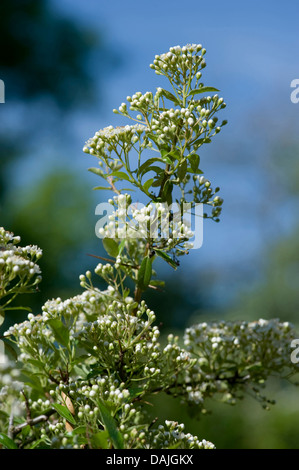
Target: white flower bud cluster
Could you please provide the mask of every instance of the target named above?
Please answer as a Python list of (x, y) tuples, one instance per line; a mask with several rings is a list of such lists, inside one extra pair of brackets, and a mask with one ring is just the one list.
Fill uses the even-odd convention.
[(96, 132), (93, 138), (89, 139), (83, 148), (83, 152), (100, 157), (104, 157), (106, 159), (107, 155), (106, 151), (110, 152), (117, 149), (118, 145), (128, 153), (133, 146), (140, 138), (140, 135), (148, 128), (144, 125), (140, 124), (135, 125), (128, 125), (121, 127), (117, 127), (109, 126), (103, 129)]
[(20, 401), (20, 390), (23, 388), (24, 384), (19, 381), (20, 375), (19, 370), (14, 368), (14, 364), (5, 356), (4, 357), (0, 356), (0, 406), (1, 410), (0, 417), (0, 429), (7, 429), (8, 423), (8, 418), (13, 411), (15, 416), (20, 416), (23, 412), (23, 405)]
[(184, 337), (184, 343), (186, 348), (191, 354), (195, 353), (197, 360), (193, 367), (187, 371), (186, 378), (187, 386), (186, 390), (187, 394), (186, 398), (188, 402), (202, 404), (205, 398), (220, 394), (223, 401), (234, 404), (242, 391), (249, 384), (255, 383), (253, 390), (257, 399), (266, 405), (273, 402), (261, 395), (260, 390), (268, 376), (274, 373), (281, 374), (287, 372), (295, 374), (296, 370), (290, 360), (291, 349), (290, 348), (291, 342), (294, 337), (294, 332), (291, 325), (287, 323), (281, 323), (277, 320), (261, 320), (253, 322), (235, 322), (203, 323), (187, 328)]
[[(130, 109), (133, 110), (142, 110), (144, 114), (147, 114), (152, 112), (153, 106), (154, 105), (153, 100), (153, 95), (151, 92), (147, 92), (143, 95), (141, 92), (137, 92), (131, 97), (127, 97), (127, 100), (130, 104)], [(142, 118), (142, 116), (139, 116), (139, 119)], [(121, 112), (124, 114), (126, 113)]]
[(79, 419), (89, 423), (92, 419), (96, 424), (100, 417), (100, 412), (101, 402), (104, 402), (106, 407), (115, 411), (122, 407), (122, 419), (123, 419), (132, 413), (133, 405), (128, 403), (130, 395), (129, 390), (125, 388), (125, 383), (118, 380), (115, 374), (110, 376), (104, 375), (98, 376), (87, 381), (81, 380), (79, 387), (77, 382), (73, 382), (68, 385), (59, 385), (59, 391), (66, 394), (76, 406), (76, 410)]
[[(118, 196), (114, 196), (112, 203), (116, 209), (109, 217), (110, 222), (100, 229), (100, 235), (105, 238), (132, 239), (144, 239), (144, 243), (150, 240), (153, 247), (160, 247), (161, 243), (168, 252), (179, 245), (183, 248), (190, 248), (190, 244), (186, 245), (186, 242), (194, 236), (194, 232), (190, 230), (190, 222), (185, 219), (181, 220), (181, 214), (170, 219), (170, 213), (166, 204), (158, 203), (140, 207), (131, 204), (131, 197), (127, 194), (122, 194)], [(113, 274), (113, 268), (109, 265), (104, 266), (100, 263), (96, 269), (98, 275), (100, 270), (102, 275), (107, 269), (107, 274)], [(165, 239), (167, 242), (165, 246)]]
[[(36, 262), (42, 255), (42, 250), (35, 246), (19, 247), (15, 245), (20, 242), (20, 237), (15, 237), (12, 233), (5, 231), (3, 227), (0, 227), (0, 297), (9, 295), (13, 285), (14, 290), (10, 294), (14, 295), (17, 293), (28, 292), (41, 281), (40, 269)], [(5, 310), (5, 303), (3, 306), (3, 310)]]
[(156, 55), (154, 60), (150, 67), (158, 74), (179, 78), (179, 76), (187, 73), (194, 74), (198, 73), (198, 78), (200, 78), (200, 70), (206, 66), (205, 61), (203, 57), (206, 51), (200, 44), (188, 44), (182, 47), (178, 46), (170, 47), (169, 52), (158, 55)]
[(164, 425), (159, 425), (158, 430), (151, 430), (150, 435), (152, 442), (152, 447), (160, 449), (167, 449), (175, 447), (181, 449), (215, 449), (214, 444), (209, 441), (204, 440), (200, 441), (197, 436), (194, 436), (189, 433), (186, 434), (183, 432), (184, 428), (184, 424), (179, 424), (173, 421), (168, 421), (166, 420)]

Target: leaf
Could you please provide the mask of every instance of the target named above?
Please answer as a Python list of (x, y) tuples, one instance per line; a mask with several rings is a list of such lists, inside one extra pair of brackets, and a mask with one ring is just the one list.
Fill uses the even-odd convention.
[(12, 346), (12, 345), (5, 341), (4, 342), (5, 346), (5, 350), (9, 352), (15, 361), (17, 361), (18, 357), (17, 353), (13, 347)]
[(0, 306), (0, 327), (3, 322), (4, 322), (5, 318), (5, 312)]
[(189, 96), (194, 96), (194, 95), (206, 92), (217, 92), (221, 91), (216, 88), (207, 86), (203, 86), (197, 89), (192, 90), (188, 95)]
[(185, 159), (180, 165), (178, 168), (178, 176), (180, 181), (182, 182), (186, 174), (187, 170), (187, 162)]
[(122, 252), (125, 246), (125, 243), (126, 239), (122, 239), (122, 240), (118, 247), (118, 254), (119, 256)]
[(109, 176), (114, 176), (120, 179), (121, 180), (125, 180), (131, 182), (131, 180), (128, 174), (124, 172), (120, 171), (116, 171), (112, 172)]
[(196, 154), (190, 154), (188, 158), (192, 168), (193, 172), (196, 172), (198, 168), (200, 160), (199, 156)]
[(174, 159), (175, 160), (179, 160), (181, 157), (181, 152), (177, 149), (175, 149), (168, 153), (168, 155)]
[(174, 156), (174, 151), (171, 152), (167, 149), (162, 149), (160, 150), (161, 156), (163, 161), (171, 165), (172, 164), (174, 160), (178, 159), (176, 158), (178, 157)]
[(161, 250), (155, 248), (155, 253), (160, 257), (163, 259), (169, 264), (176, 270), (177, 268), (177, 264), (171, 257)]
[(51, 319), (47, 321), (47, 323), (51, 328), (53, 332), (55, 338), (58, 343), (66, 347), (70, 346), (69, 345), (69, 331), (65, 325), (63, 324), (61, 320), (57, 319)]
[(150, 282), (152, 274), (152, 262), (150, 258), (146, 257), (145, 257), (142, 262), (138, 271), (138, 276), (137, 283), (138, 287), (142, 290), (146, 290), (146, 289)]
[(163, 190), (162, 197), (167, 203), (169, 205), (173, 204), (172, 203), (172, 197), (173, 183), (169, 180), (168, 179), (165, 183)]
[(170, 91), (163, 89), (162, 88), (162, 92), (160, 94), (169, 100), (173, 102), (177, 105), (181, 104), (180, 103), (180, 102)]
[(161, 287), (165, 287), (165, 281), (159, 280), (151, 280), (150, 283), (150, 285), (155, 286)]
[(148, 191), (154, 181), (154, 178), (152, 178), (148, 180), (143, 184), (143, 188), (145, 192), (149, 192)]
[(111, 439), (115, 449), (123, 449), (124, 445), (123, 444), (123, 439), (121, 434), (117, 428), (114, 418), (111, 415), (109, 411), (105, 406), (101, 399), (100, 401), (99, 399), (99, 406), (101, 418), (101, 420), (109, 434), (109, 436)]
[(147, 160), (140, 166), (138, 170), (138, 174), (143, 175), (145, 169), (147, 168), (154, 163), (158, 161), (159, 162), (161, 162), (161, 159), (159, 158), (154, 157)]
[(94, 187), (93, 190), (112, 190), (112, 188), (111, 187), (107, 187), (97, 186), (99, 187)]
[[(152, 171), (157, 173), (155, 174), (159, 174), (165, 171), (160, 167), (156, 166), (151, 166), (147, 168), (146, 167), (145, 171), (144, 171), (142, 176), (144, 176), (146, 173)], [(164, 163), (164, 162), (165, 161), (161, 162)]]
[(111, 256), (115, 258), (118, 256), (119, 250), (119, 246), (117, 242), (112, 238), (104, 238), (103, 241), (103, 245), (106, 252)]
[(155, 179), (151, 186), (153, 187), (157, 187), (161, 186), (161, 184), (163, 180), (164, 175), (163, 174), (157, 177), (155, 177)]
[(0, 444), (4, 446), (7, 449), (16, 449), (18, 448), (15, 442), (5, 434), (4, 433), (0, 433)]
[(67, 407), (60, 404), (53, 404), (54, 409), (58, 412), (59, 415), (65, 419), (70, 423), (74, 425), (76, 425), (76, 422), (74, 418), (70, 412)]
[(108, 443), (109, 434), (107, 430), (103, 431), (99, 431), (98, 433), (92, 435), (90, 438), (91, 443), (93, 448), (100, 449), (108, 449), (109, 447), (109, 441)]
[(83, 426), (79, 426), (75, 428), (71, 431), (71, 434), (76, 435), (82, 434), (86, 434), (86, 430), (87, 430), (86, 426), (82, 425)]
[(88, 168), (88, 172), (89, 171), (99, 176), (103, 176), (104, 172), (102, 169), (94, 167), (90, 168)]

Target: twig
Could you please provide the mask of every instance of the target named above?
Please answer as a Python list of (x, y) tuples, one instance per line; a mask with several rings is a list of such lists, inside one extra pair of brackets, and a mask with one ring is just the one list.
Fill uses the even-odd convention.
[(52, 409), (47, 412), (35, 418), (25, 422), (17, 426), (12, 428), (12, 434), (15, 435), (19, 433), (22, 429), (29, 425), (32, 426), (33, 426), (40, 423), (40, 422), (44, 422), (48, 420), (50, 416), (57, 412), (56, 411), (55, 409)]

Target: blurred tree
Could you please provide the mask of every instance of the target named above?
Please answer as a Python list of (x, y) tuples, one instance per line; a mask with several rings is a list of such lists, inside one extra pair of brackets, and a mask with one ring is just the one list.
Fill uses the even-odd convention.
[[(0, 77), (6, 84), (6, 103), (0, 107), (0, 119), (2, 123), (0, 131), (0, 224), (21, 236), (23, 243), (40, 245), (44, 252), (42, 266), (44, 282), (41, 287), (41, 293), (31, 299), (31, 307), (38, 308), (47, 298), (64, 294), (68, 296), (78, 291), (78, 274), (91, 261), (84, 255), (83, 261), (79, 255), (92, 238), (94, 224), (92, 193), (88, 184), (84, 185), (84, 180), (67, 169), (67, 163), (53, 166), (50, 159), (61, 162), (61, 151), (58, 135), (70, 135), (67, 118), (74, 109), (78, 112), (92, 103), (93, 107), (98, 103), (101, 79), (105, 74), (108, 65), (118, 66), (119, 56), (105, 45), (100, 33), (69, 19), (53, 8), (49, 0), (0, 0)], [(36, 153), (43, 165), (40, 173), (31, 165), (22, 166), (28, 173), (21, 178), (18, 163), (29, 159)], [(68, 147), (67, 141), (62, 154), (67, 155)], [(51, 142), (50, 151), (44, 142)], [(42, 141), (45, 134), (49, 139)], [(80, 269), (76, 263), (81, 263)]]
[(0, 7), (0, 42), (2, 46), (0, 50), (1, 78), (6, 82), (6, 93), (10, 98), (23, 100), (36, 98), (47, 95), (61, 108), (73, 107), (92, 97), (93, 93), (94, 78), (91, 74), (88, 65), (88, 59), (95, 46), (104, 56), (106, 52), (101, 44), (99, 35), (80, 27), (51, 9), (47, 0), (1, 0)]

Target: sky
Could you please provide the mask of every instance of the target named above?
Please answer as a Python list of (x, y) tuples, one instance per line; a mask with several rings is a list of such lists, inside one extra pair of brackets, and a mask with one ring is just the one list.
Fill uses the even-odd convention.
[[(224, 204), (222, 220), (219, 225), (209, 221), (204, 228), (204, 246), (192, 254), (192, 264), (197, 267), (201, 263), (232, 272), (231, 265), (243, 263), (244, 269), (256, 261), (257, 255), (264, 245), (263, 235), (268, 232), (261, 230), (264, 220), (260, 210), (260, 202), (267, 196), (263, 173), (257, 161), (267, 157), (263, 152), (282, 131), (290, 120), (296, 132), (299, 121), (299, 106), (290, 102), (290, 82), (299, 76), (298, 52), (299, 48), (298, 21), (299, 5), (297, 0), (286, 1), (252, 0), (248, 2), (215, 0), (211, 2), (196, 1), (154, 0), (150, 2), (123, 1), (103, 2), (96, 0), (49, 0), (54, 8), (102, 33), (104, 40), (110, 48), (118, 53), (122, 60), (119, 68), (107, 72), (104, 84), (104, 100), (90, 111), (74, 114), (70, 122), (70, 133), (73, 137), (73, 159), (82, 171), (94, 163), (82, 157), (82, 145), (97, 130), (111, 124), (120, 125), (119, 118), (111, 112), (128, 96), (137, 91), (155, 90), (162, 80), (149, 67), (155, 54), (167, 51), (170, 46), (191, 43), (201, 43), (207, 50), (206, 58), (207, 66), (203, 73), (204, 84), (219, 88), (228, 106), (220, 116), (230, 121), (210, 147), (203, 150), (201, 156), (204, 168), (215, 183), (221, 187)], [(290, 228), (296, 221), (285, 212), (279, 219), (281, 232)], [(94, 71), (100, 70), (102, 64), (93, 63)], [(233, 276), (226, 282), (238, 282)], [(223, 292), (227, 287), (223, 281)]]

